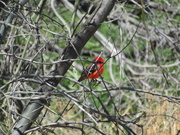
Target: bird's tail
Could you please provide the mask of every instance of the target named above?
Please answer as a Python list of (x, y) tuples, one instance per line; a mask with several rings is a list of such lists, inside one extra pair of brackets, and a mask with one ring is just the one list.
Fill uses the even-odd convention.
[(72, 87), (73, 87), (78, 83), (74, 83)]
[[(80, 82), (88, 77), (85, 77), (81, 76), (78, 80), (78, 82)], [(78, 83), (75, 82), (72, 87), (73, 87)]]

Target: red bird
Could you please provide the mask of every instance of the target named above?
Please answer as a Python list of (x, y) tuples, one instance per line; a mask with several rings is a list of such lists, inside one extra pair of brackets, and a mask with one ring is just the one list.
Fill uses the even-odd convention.
[[(100, 77), (103, 73), (104, 69), (103, 64), (104, 66), (104, 60), (100, 57), (96, 56), (96, 58), (95, 56), (93, 62), (86, 66), (86, 67), (83, 71), (80, 78), (77, 80), (80, 82), (85, 79), (95, 79)], [(76, 83), (72, 86), (74, 87)]]

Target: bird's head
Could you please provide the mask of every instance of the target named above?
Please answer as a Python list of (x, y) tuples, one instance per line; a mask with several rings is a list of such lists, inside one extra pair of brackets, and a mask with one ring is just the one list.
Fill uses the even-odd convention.
[(103, 65), (104, 63), (104, 59), (100, 57), (96, 56), (95, 58), (94, 56), (94, 60), (95, 62)]

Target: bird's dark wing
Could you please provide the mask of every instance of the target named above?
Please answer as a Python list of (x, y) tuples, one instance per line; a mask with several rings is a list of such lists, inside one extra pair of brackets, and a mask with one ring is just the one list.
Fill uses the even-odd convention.
[(80, 82), (81, 81), (87, 78), (88, 78), (89, 75), (93, 73), (98, 69), (97, 64), (93, 63), (90, 63), (83, 71), (81, 75), (81, 76), (78, 81)]

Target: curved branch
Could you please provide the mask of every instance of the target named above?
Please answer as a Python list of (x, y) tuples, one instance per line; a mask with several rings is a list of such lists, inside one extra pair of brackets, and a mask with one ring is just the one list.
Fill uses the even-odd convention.
[(0, 29), (0, 44), (1, 44), (7, 29), (7, 27), (6, 23), (10, 23), (11, 24), (15, 16), (15, 14), (17, 11), (19, 7), (19, 5), (23, 6), (24, 5), (29, 1), (27, 0), (20, 0), (18, 4), (13, 8), (12, 7), (11, 11), (4, 24), (3, 23)]

